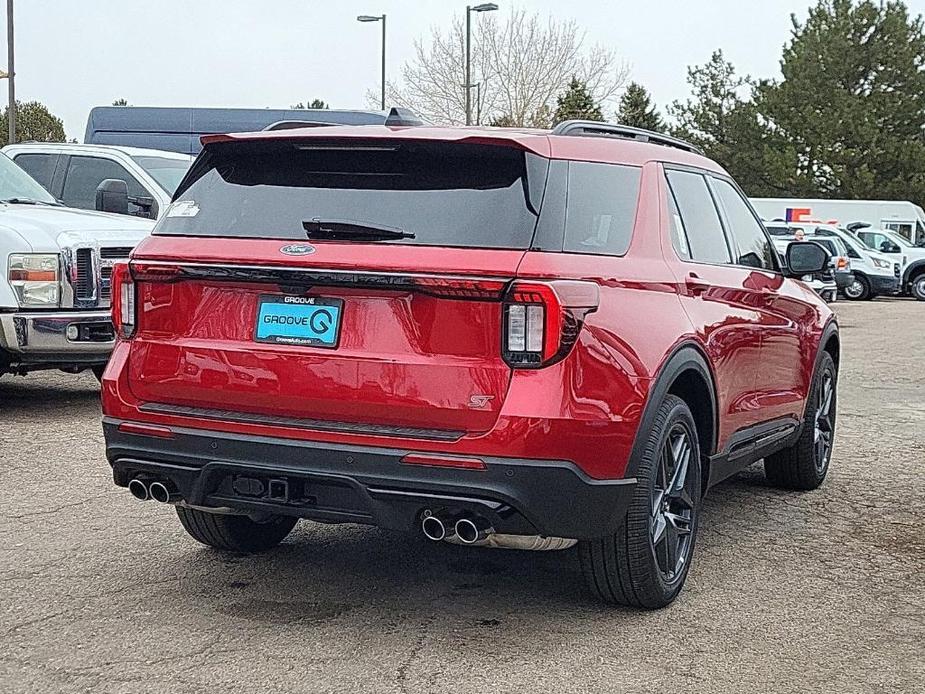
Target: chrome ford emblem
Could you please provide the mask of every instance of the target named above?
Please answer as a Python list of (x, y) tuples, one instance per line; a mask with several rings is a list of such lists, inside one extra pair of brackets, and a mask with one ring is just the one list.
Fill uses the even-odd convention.
[(309, 244), (291, 244), (282, 247), (280, 250), (283, 254), (294, 256), (302, 256), (311, 254), (315, 252), (315, 248)]

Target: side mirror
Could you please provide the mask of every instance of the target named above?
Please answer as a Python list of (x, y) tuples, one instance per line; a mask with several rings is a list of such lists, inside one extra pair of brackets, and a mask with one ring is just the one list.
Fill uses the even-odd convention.
[(787, 274), (792, 277), (800, 278), (806, 275), (812, 275), (822, 272), (827, 269), (830, 258), (829, 252), (820, 245), (812, 242), (791, 242), (788, 247), (786, 253)]
[(128, 202), (140, 208), (139, 216), (154, 219), (157, 217), (157, 204), (153, 197), (147, 196), (129, 196)]
[(891, 254), (900, 252), (901, 249), (895, 244), (889, 241), (885, 240), (880, 245), (880, 252)]
[(99, 185), (96, 190), (95, 201), (95, 209), (99, 211), (108, 212), (119, 214), (128, 214), (128, 190), (126, 181), (119, 179), (105, 179)]

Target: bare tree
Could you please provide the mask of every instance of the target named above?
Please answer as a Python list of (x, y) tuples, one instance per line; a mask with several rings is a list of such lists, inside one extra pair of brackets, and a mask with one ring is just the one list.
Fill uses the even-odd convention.
[[(473, 31), (472, 59), (473, 67), (473, 103), (482, 123), (494, 122), (515, 126), (547, 126), (557, 95), (566, 89), (573, 75), (584, 81), (598, 104), (612, 106), (628, 75), (628, 69), (613, 50), (598, 45), (586, 46), (585, 34), (574, 21), (541, 18), (519, 8), (500, 21), (492, 15), (480, 17)], [(460, 124), (465, 122), (465, 24), (458, 16), (449, 29), (432, 28), (428, 41), (418, 39), (415, 43), (415, 58), (402, 67), (400, 83), (387, 85), (391, 103), (411, 108), (435, 123)]]

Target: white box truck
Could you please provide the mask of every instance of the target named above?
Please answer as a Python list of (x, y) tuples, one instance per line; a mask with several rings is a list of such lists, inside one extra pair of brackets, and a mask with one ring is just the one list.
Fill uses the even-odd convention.
[(895, 231), (915, 245), (925, 245), (925, 212), (920, 206), (908, 201), (848, 200), (803, 199), (788, 198), (750, 198), (752, 205), (765, 220), (778, 220), (797, 223), (813, 222), (843, 226), (853, 222), (867, 222), (874, 227)]

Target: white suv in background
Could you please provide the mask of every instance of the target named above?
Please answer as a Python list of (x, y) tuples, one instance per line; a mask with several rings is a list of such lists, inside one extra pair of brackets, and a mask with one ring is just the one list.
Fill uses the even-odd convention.
[(918, 300), (925, 301), (925, 248), (912, 245), (909, 240), (896, 232), (889, 230), (872, 228), (868, 225), (859, 223), (848, 225), (867, 246), (888, 255), (901, 258), (901, 286), (903, 294), (910, 294)]
[[(129, 147), (67, 143), (22, 143), (4, 147), (2, 151), (36, 180), (56, 199), (68, 207), (113, 212), (158, 220), (169, 205), (173, 194), (192, 162), (191, 156), (174, 152)], [(97, 195), (102, 186), (106, 194)]]
[(766, 222), (767, 227), (787, 227), (794, 233), (802, 229), (807, 240), (812, 240), (813, 236), (839, 238), (846, 245), (854, 278), (851, 284), (843, 288), (842, 292), (848, 300), (868, 300), (880, 295), (894, 295), (900, 292), (901, 264), (893, 260), (888, 256), (871, 249), (854, 234), (846, 229), (834, 225), (811, 223), (790, 223), (778, 220)]
[(843, 290), (845, 297), (852, 300), (868, 300), (880, 295), (894, 295), (899, 293), (901, 285), (901, 264), (888, 256), (871, 249), (867, 246), (855, 235), (846, 229), (832, 225), (808, 225), (807, 237), (813, 233), (819, 236), (836, 237), (842, 240), (847, 246), (855, 281)]

